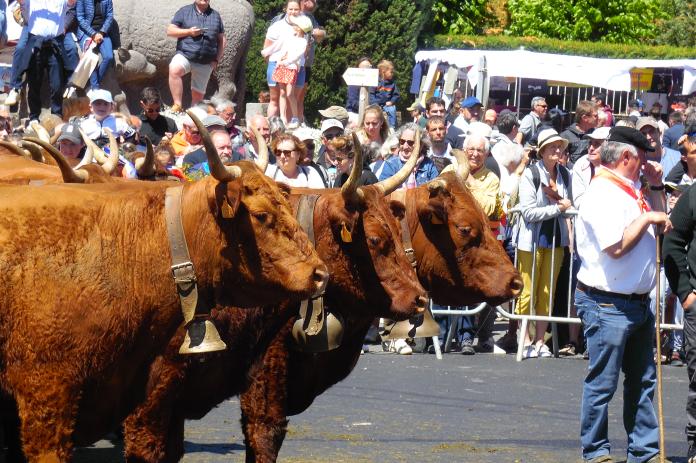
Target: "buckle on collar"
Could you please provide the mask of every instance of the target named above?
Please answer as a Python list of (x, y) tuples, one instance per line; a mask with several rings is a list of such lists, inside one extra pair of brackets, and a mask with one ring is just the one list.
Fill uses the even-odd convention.
[(194, 283), (197, 281), (193, 264), (192, 262), (185, 262), (177, 264), (171, 266), (172, 275), (176, 284), (189, 284)]
[(417, 260), (415, 254), (415, 250), (412, 248), (406, 248), (405, 251), (406, 256), (409, 261), (413, 267), (417, 267)]

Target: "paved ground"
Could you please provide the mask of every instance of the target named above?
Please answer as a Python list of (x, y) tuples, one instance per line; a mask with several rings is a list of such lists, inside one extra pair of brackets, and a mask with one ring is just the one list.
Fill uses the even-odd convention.
[[(470, 358), (451, 352), (439, 362), (434, 355), (420, 354), (401, 356), (376, 351), (362, 356), (353, 374), (319, 398), (308, 411), (291, 419), (288, 435), (278, 461), (289, 463), (400, 462), (571, 463), (579, 460), (578, 442), (579, 412), (582, 379), (586, 362), (579, 358), (563, 359), (535, 359), (517, 363), (512, 355), (478, 354)], [(243, 438), (239, 426), (239, 407), (237, 398), (224, 403), (201, 421), (187, 423), (185, 462), (244, 462)], [(666, 366), (664, 370), (664, 384), (667, 455), (675, 461), (683, 463), (686, 450), (683, 434), (687, 381), (685, 369)], [(625, 460), (625, 436), (621, 422), (620, 390), (611, 408), (610, 436), (614, 445), (612, 454), (619, 461)], [(80, 450), (76, 459), (79, 463), (122, 461), (119, 448), (103, 440), (94, 447)]]

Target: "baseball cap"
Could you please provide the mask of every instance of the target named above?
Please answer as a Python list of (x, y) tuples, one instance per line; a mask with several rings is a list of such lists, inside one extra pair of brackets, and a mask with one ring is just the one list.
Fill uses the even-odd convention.
[(290, 21), (295, 25), (299, 27), (303, 32), (308, 33), (313, 30), (313, 26), (310, 18), (304, 15), (299, 15), (297, 16), (290, 16)]
[(202, 121), (203, 125), (207, 128), (214, 126), (220, 126), (225, 127), (226, 123), (220, 116), (216, 115), (209, 115), (202, 119)]
[(595, 130), (590, 133), (584, 135), (583, 138), (590, 138), (596, 140), (605, 140), (609, 135), (611, 129), (612, 128), (603, 126), (603, 127), (596, 128)]
[(336, 106), (331, 106), (323, 110), (319, 110), (320, 115), (328, 119), (347, 120), (349, 116), (347, 111), (344, 107)]
[(113, 103), (113, 99), (111, 94), (108, 90), (102, 89), (97, 89), (88, 91), (88, 96), (91, 103), (101, 100), (101, 101), (105, 101), (109, 103)]
[(418, 109), (418, 110), (422, 111), (423, 109), (423, 107), (417, 101), (407, 108), (408, 111), (413, 111)]
[(344, 129), (343, 125), (339, 120), (335, 119), (327, 119), (322, 122), (321, 129), (322, 134), (326, 132), (328, 130), (332, 128), (339, 128), (342, 132)]
[(634, 128), (622, 126), (617, 126), (610, 130), (608, 141), (611, 141), (629, 144), (646, 151), (655, 151), (655, 148), (651, 146), (646, 136)]
[(79, 127), (72, 123), (68, 123), (62, 126), (60, 135), (57, 140), (58, 142), (66, 140), (79, 145), (83, 144), (83, 140), (79, 131)]
[(300, 127), (292, 132), (293, 135), (297, 137), (300, 141), (311, 140), (315, 139), (314, 134), (315, 130), (305, 127)]
[(654, 118), (646, 116), (641, 116), (643, 117), (639, 117), (636, 123), (636, 130), (640, 131), (643, 127), (648, 126), (650, 126), (654, 128), (654, 129), (658, 129), (658, 125), (656, 120)]
[(477, 98), (472, 96), (469, 97), (468, 97), (461, 103), (461, 107), (464, 108), (470, 108), (477, 105), (483, 106), (482, 105), (481, 101)]

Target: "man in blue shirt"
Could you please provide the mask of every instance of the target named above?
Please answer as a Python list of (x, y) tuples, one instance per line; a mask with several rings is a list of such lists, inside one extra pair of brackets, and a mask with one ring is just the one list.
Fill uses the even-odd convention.
[(182, 79), (185, 74), (191, 73), (192, 107), (203, 99), (212, 71), (216, 69), (219, 62), (223, 57), (226, 41), (223, 22), (218, 12), (210, 8), (210, 0), (194, 0), (194, 3), (183, 7), (177, 11), (171, 23), (167, 29), (167, 35), (177, 39), (176, 53), (169, 64), (169, 86), (173, 101), (172, 112), (182, 112), (183, 83)]

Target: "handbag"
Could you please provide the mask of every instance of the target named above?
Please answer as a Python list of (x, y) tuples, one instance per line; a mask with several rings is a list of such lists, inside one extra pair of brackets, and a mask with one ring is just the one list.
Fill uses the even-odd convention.
[(296, 81), (298, 72), (297, 69), (291, 69), (286, 66), (282, 65), (277, 65), (272, 74), (272, 79), (278, 83), (287, 84), (294, 84)]

